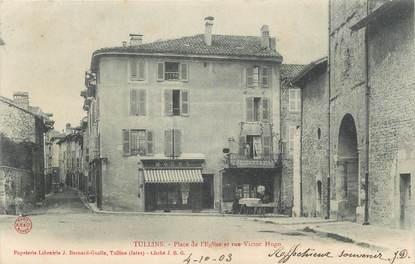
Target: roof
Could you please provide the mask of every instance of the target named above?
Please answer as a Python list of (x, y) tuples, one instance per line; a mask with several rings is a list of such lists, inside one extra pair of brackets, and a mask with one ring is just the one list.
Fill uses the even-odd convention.
[(220, 56), (231, 57), (245, 57), (266, 58), (281, 61), (282, 57), (275, 49), (265, 48), (261, 48), (261, 37), (253, 36), (221, 35), (212, 35), (212, 45), (206, 45), (204, 41), (204, 34), (199, 34), (197, 35), (184, 37), (176, 39), (157, 41), (134, 46), (123, 46), (103, 48), (96, 50), (93, 54), (92, 64), (94, 64), (94, 57), (98, 55), (111, 54), (125, 54), (144, 53), (156, 55), (186, 55), (186, 56), (193, 55), (204, 57)]
[(391, 0), (386, 2), (374, 10), (368, 15), (364, 17), (350, 28), (353, 30), (358, 30), (365, 27), (371, 23), (375, 22), (375, 21), (384, 19), (384, 18), (390, 14), (395, 13), (399, 14), (399, 16), (402, 16), (402, 11), (407, 11), (413, 9), (413, 0)]
[(280, 76), (281, 74), (281, 79), (291, 79), (295, 78), (298, 74), (300, 72), (308, 65), (302, 64), (282, 64), (281, 67)]
[(297, 83), (304, 79), (305, 77), (309, 75), (312, 71), (321, 66), (327, 66), (328, 57), (324, 57), (312, 62), (305, 67), (302, 71), (298, 73), (298, 75), (293, 79), (293, 83)]

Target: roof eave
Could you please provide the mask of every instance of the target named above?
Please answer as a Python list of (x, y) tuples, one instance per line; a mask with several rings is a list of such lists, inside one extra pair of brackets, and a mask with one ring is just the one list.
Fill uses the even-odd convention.
[(354, 31), (360, 30), (360, 29), (365, 27), (371, 23), (388, 14), (395, 11), (395, 10), (405, 6), (405, 4), (410, 4), (412, 0), (392, 0), (390, 1), (385, 3), (381, 6), (366, 16), (350, 27), (351, 30)]
[(327, 63), (328, 59), (327, 57), (323, 57), (323, 58), (317, 60), (313, 62), (312, 62), (301, 71), (300, 72), (294, 79), (293, 77), (292, 83), (298, 85), (300, 81), (304, 79), (311, 71), (320, 65), (324, 63)]
[(91, 68), (92, 72), (96, 67), (98, 57), (107, 56), (131, 56), (131, 55), (135, 56), (156, 57), (184, 58), (199, 59), (229, 60), (250, 61), (264, 61), (268, 62), (281, 63), (283, 59), (283, 57), (279, 55), (275, 56), (240, 56), (218, 55), (212, 55), (190, 54), (164, 53), (158, 53), (136, 52), (128, 52), (108, 51), (96, 52), (93, 53), (91, 61)]

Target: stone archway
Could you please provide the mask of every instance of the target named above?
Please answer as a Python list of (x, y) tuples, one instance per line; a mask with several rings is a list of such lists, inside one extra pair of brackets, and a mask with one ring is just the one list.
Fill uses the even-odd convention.
[(355, 121), (351, 114), (346, 114), (343, 118), (340, 127), (338, 141), (338, 155), (336, 172), (337, 176), (338, 187), (339, 217), (344, 220), (356, 221), (356, 209), (358, 205), (359, 186), (358, 171), (358, 159), (357, 134)]

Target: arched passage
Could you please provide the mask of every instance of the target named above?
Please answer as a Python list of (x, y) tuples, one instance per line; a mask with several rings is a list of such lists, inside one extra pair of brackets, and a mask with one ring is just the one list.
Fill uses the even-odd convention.
[(339, 193), (339, 213), (342, 219), (352, 221), (356, 221), (356, 208), (358, 205), (358, 192), (359, 188), (358, 175), (358, 160), (357, 137), (356, 127), (354, 118), (350, 114), (346, 114), (343, 118), (339, 129), (338, 148), (337, 177), (339, 185), (338, 189)]

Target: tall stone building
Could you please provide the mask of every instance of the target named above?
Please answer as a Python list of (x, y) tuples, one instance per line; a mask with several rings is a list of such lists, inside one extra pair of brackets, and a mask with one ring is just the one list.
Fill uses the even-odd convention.
[[(302, 156), (303, 201), (320, 199), (319, 189), (324, 203), (304, 204), (305, 212), (317, 215), (324, 215), (313, 204), (321, 204), (332, 218), (355, 221), (359, 223), (370, 223), (405, 228), (413, 227), (414, 201), (413, 195), (414, 191), (415, 159), (414, 147), (415, 143), (415, 94), (414, 1), (405, 0), (387, 1), (357, 1), (336, 0), (330, 1), (329, 14), (329, 23), (328, 86), (325, 90), (322, 78), (326, 78), (323, 70), (319, 74), (305, 73), (298, 80), (307, 92), (303, 93), (304, 107), (311, 102), (303, 118)], [(322, 142), (316, 145), (309, 135), (315, 135), (315, 126), (310, 125), (314, 120), (317, 124), (328, 117), (328, 126), (322, 124), (320, 137)], [(328, 146), (328, 159), (318, 172), (311, 162), (310, 154), (316, 156), (320, 160), (324, 155), (324, 146)], [(324, 109), (329, 104), (327, 115), (315, 108), (316, 104), (312, 100), (318, 94)], [(321, 175), (321, 190), (314, 177), (316, 173)], [(329, 168), (328, 178), (324, 181), (326, 163)], [(319, 83), (312, 94), (311, 89), (321, 78)], [(325, 194), (329, 197), (330, 203), (324, 201)], [(316, 69), (319, 65), (310, 65)]]

